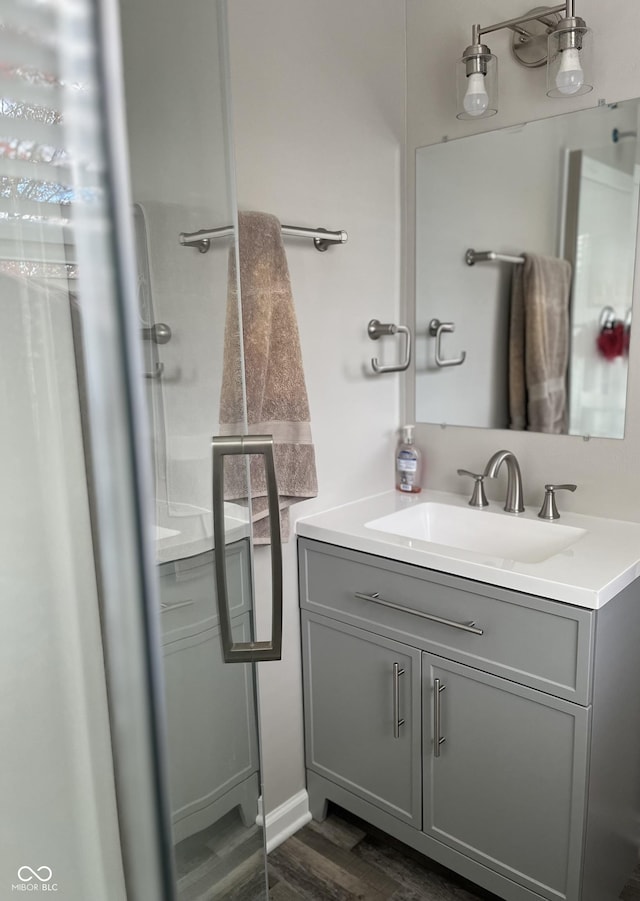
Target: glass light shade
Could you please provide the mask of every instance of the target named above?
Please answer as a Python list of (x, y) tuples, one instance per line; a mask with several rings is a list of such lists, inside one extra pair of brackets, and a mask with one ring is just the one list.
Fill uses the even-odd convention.
[[(560, 29), (550, 34), (548, 40), (547, 81), (547, 96), (554, 98), (564, 99), (588, 93), (594, 89), (590, 81), (591, 65), (591, 30), (585, 27), (578, 27), (574, 29)], [(578, 46), (567, 46), (567, 44), (575, 44)]]
[[(495, 115), (498, 109), (497, 72), (497, 59), (493, 54), (485, 53), (477, 57), (477, 66), (468, 66), (467, 59), (461, 59), (457, 64), (457, 82), (458, 107), (457, 118), (470, 120), (485, 118)], [(476, 68), (483, 71), (474, 71), (468, 74), (469, 68)]]

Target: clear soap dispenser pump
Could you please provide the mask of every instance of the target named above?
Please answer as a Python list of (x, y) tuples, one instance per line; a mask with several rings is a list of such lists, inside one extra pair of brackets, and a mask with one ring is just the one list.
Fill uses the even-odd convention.
[(402, 436), (396, 452), (396, 490), (407, 493), (417, 493), (421, 492), (422, 468), (421, 452), (413, 445), (413, 435), (414, 425), (405, 425), (402, 429)]

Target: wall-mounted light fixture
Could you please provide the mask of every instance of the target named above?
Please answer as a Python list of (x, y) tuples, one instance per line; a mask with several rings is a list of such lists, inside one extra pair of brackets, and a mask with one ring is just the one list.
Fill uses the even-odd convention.
[(478, 25), (472, 26), (472, 40), (458, 64), (458, 119), (484, 118), (494, 115), (498, 109), (497, 59), (482, 41), (483, 35), (504, 29), (513, 30), (512, 51), (515, 59), (526, 68), (534, 68), (547, 64), (547, 95), (558, 99), (587, 93), (593, 89), (585, 73), (591, 33), (583, 19), (575, 15), (575, 0), (568, 0), (559, 6), (534, 8), (523, 16), (485, 27)]

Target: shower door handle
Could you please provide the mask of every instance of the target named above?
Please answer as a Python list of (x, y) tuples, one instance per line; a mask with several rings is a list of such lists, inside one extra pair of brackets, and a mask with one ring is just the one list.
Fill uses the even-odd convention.
[[(237, 662), (241, 663), (280, 660), (282, 653), (282, 632), (283, 610), (282, 583), (282, 556), (278, 494), (273, 453), (273, 437), (269, 435), (250, 436), (224, 436), (212, 438), (214, 550), (214, 562), (223, 654), (226, 663)], [(228, 455), (257, 455), (264, 455), (271, 537), (272, 603), (272, 628), (270, 641), (234, 642), (232, 634), (226, 568), (226, 549), (224, 519), (224, 457)]]

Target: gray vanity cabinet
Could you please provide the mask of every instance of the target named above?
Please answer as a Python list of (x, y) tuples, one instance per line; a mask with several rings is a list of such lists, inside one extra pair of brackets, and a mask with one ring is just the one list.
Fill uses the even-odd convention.
[(640, 579), (628, 586), (601, 609), (593, 610), (500, 588), (301, 537), (298, 547), (302, 628), (307, 785), (312, 816), (322, 820), (330, 800), (508, 901), (614, 901), (637, 862), (640, 810)]
[(303, 639), (305, 646), (305, 679), (307, 699), (306, 742), (308, 765), (323, 776), (401, 820), (420, 828), (422, 812), (420, 793), (421, 781), (421, 671), (419, 651), (399, 643), (313, 614), (303, 616)]
[[(163, 564), (160, 568), (160, 591), (168, 754), (168, 770), (174, 841), (179, 841), (210, 825), (234, 808), (238, 808), (245, 823), (254, 822), (257, 812), (255, 800), (258, 795), (258, 755), (252, 670), (250, 664), (225, 664), (222, 652), (214, 579), (213, 555), (210, 551), (194, 557)], [(251, 639), (251, 589), (248, 546), (245, 540), (228, 545), (227, 566), (233, 637), (239, 642)]]
[(444, 844), (548, 898), (577, 898), (580, 878), (580, 856), (584, 817), (589, 709), (431, 654), (423, 655), (425, 752), (424, 759), (424, 832), (427, 837)]

